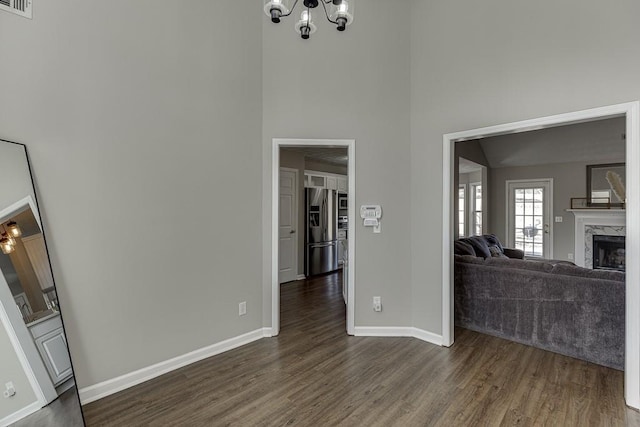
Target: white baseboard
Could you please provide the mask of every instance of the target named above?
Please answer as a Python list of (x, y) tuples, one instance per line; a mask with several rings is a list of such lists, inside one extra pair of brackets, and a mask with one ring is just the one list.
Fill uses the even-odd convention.
[(5, 417), (0, 420), (0, 426), (5, 427), (10, 425), (34, 413), (42, 408), (41, 403), (37, 401), (23, 408), (16, 412)]
[(421, 340), (427, 342), (440, 346), (443, 346), (443, 339), (442, 335), (440, 335), (424, 330), (417, 328), (413, 328), (413, 337)]
[(298, 274), (296, 278), (296, 280), (305, 280), (306, 278), (307, 277), (303, 274)]
[(443, 341), (442, 336), (418, 328), (410, 327), (355, 327), (354, 334), (356, 336), (366, 336), (389, 337), (411, 337), (440, 346), (442, 346)]
[(72, 388), (74, 385), (75, 387), (75, 381), (74, 377), (72, 377), (55, 388), (58, 395), (60, 395)]
[(271, 328), (263, 328), (232, 338), (150, 366), (141, 369), (103, 382), (79, 389), (79, 392), (81, 404), (84, 405), (103, 398), (154, 378), (177, 369), (204, 359), (239, 347), (245, 345), (262, 338), (271, 336)]

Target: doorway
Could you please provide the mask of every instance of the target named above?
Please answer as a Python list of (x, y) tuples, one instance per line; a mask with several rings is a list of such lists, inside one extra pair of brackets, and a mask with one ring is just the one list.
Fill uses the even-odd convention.
[[(452, 248), (454, 232), (452, 218), (454, 193), (453, 188), (453, 170), (454, 146), (456, 142), (491, 136), (503, 135), (617, 117), (624, 117), (626, 121), (626, 180), (627, 184), (626, 227), (627, 236), (626, 245), (627, 256), (636, 259), (640, 256), (640, 223), (636, 220), (640, 215), (640, 101), (627, 103), (562, 114), (443, 135), (443, 216), (442, 267), (443, 275), (442, 304), (443, 344), (450, 347), (454, 341), (453, 296), (453, 263)], [(631, 262), (627, 267), (625, 309), (625, 368), (624, 372), (625, 398), (627, 406), (640, 409), (640, 265)]]
[(535, 257), (549, 259), (553, 259), (553, 234), (551, 218), (553, 210), (553, 178), (534, 180), (506, 180), (506, 196), (507, 204), (506, 225), (507, 247), (523, 250), (526, 257)]
[[(26, 319), (36, 322), (33, 311), (45, 304), (38, 281), (28, 283), (37, 287), (27, 286), (25, 278), (29, 273), (35, 276), (32, 263), (28, 258), (28, 254), (21, 245), (23, 239), (19, 239), (15, 245), (25, 253), (15, 250), (12, 254), (13, 259), (9, 259), (7, 255), (1, 255), (0, 265), (4, 268), (0, 273), (0, 321), (4, 326), (24, 371), (36, 397), (37, 401), (15, 414), (10, 415), (12, 419), (17, 420), (43, 407), (57, 398), (59, 393), (64, 390), (57, 390), (44, 360), (34, 339), (33, 330), (28, 329)], [(29, 196), (0, 211), (0, 224), (19, 217), (25, 219), (18, 222), (27, 230), (34, 230), (41, 231), (40, 217), (34, 200)], [(68, 372), (64, 375), (71, 374), (70, 360), (64, 343), (65, 354), (61, 354), (66, 368), (68, 363)], [(65, 389), (73, 385), (73, 380), (70, 380)], [(24, 301), (23, 305), (17, 305), (20, 301)], [(55, 352), (60, 353), (57, 345)]]
[[(272, 336), (278, 335), (280, 328), (280, 295), (281, 271), (280, 256), (282, 252), (280, 244), (282, 238), (281, 231), (281, 174), (280, 153), (282, 148), (324, 149), (337, 148), (346, 149), (348, 175), (343, 181), (338, 174), (328, 174), (323, 177), (314, 175), (302, 176), (298, 172), (298, 183), (302, 180), (309, 180), (308, 185), (318, 188), (335, 189), (338, 195), (341, 188), (351, 201), (355, 201), (355, 140), (345, 140), (273, 139), (272, 144), (272, 240), (272, 275), (271, 280), (272, 288), (270, 305), (272, 312), (271, 317), (272, 323), (271, 332)], [(346, 250), (345, 254), (348, 260), (343, 267), (343, 283), (346, 282), (345, 291), (346, 315), (346, 330), (348, 334), (353, 335), (355, 326), (354, 317), (355, 306), (354, 302), (355, 290), (355, 227), (355, 203), (349, 202), (344, 210), (349, 226), (345, 233)], [(300, 243), (303, 225), (302, 221), (298, 220), (297, 228), (288, 227), (289, 235), (297, 234)], [(302, 278), (299, 272), (295, 278)], [(291, 271), (286, 273), (292, 278)], [(309, 268), (305, 262), (305, 271)], [(324, 179), (324, 186), (319, 182)], [(301, 218), (299, 213), (296, 218)], [(297, 205), (300, 206), (300, 198)]]

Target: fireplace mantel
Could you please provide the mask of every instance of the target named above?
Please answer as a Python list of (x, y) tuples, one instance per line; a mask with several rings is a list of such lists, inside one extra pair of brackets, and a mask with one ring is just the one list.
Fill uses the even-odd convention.
[(585, 267), (592, 267), (592, 243), (591, 239), (594, 234), (599, 235), (619, 235), (624, 236), (626, 233), (626, 211), (623, 209), (570, 209), (566, 210), (573, 213), (575, 217), (575, 263), (580, 266)]

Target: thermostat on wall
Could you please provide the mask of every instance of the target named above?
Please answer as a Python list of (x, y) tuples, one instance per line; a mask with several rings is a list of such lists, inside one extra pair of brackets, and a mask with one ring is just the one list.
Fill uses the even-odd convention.
[(366, 227), (373, 227), (374, 233), (381, 233), (380, 219), (382, 215), (382, 210), (380, 205), (362, 205), (360, 208), (360, 215), (363, 220), (363, 225)]

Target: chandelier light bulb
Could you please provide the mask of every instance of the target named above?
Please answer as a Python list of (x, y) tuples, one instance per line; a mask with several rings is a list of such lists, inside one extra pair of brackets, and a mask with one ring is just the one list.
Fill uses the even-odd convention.
[(264, 11), (273, 23), (279, 23), (294, 12), (297, 5), (304, 6), (297, 9), (300, 14), (300, 19), (296, 21), (294, 27), (296, 32), (304, 39), (309, 39), (311, 35), (315, 33), (317, 29), (313, 19), (318, 16), (312, 16), (312, 11), (316, 10), (319, 11), (314, 13), (324, 13), (328, 21), (332, 24), (336, 25), (339, 31), (343, 31), (353, 22), (354, 8), (354, 4), (355, 0), (305, 0), (301, 1), (297, 0), (264, 0)]
[(7, 228), (9, 235), (18, 238), (22, 236), (22, 232), (20, 228), (16, 222), (14, 221), (9, 221), (11, 222), (7, 223)]
[(0, 248), (2, 252), (2, 253), (6, 255), (11, 253), (14, 252), (15, 248), (10, 242), (8, 238), (5, 237), (7, 236), (3, 234), (3, 236), (0, 240)]

